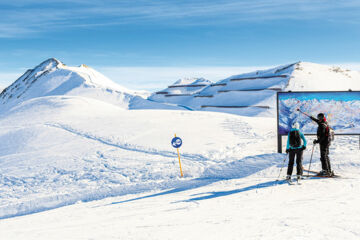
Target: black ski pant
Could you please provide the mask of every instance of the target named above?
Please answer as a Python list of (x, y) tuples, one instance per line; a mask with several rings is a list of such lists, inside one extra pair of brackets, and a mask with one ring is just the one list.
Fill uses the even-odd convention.
[(302, 159), (303, 153), (303, 149), (290, 149), (289, 154), (289, 160), (287, 172), (287, 175), (292, 175), (294, 163), (295, 156), (296, 156), (297, 174), (297, 175), (301, 175), (303, 174)]
[(331, 168), (329, 156), (329, 151), (330, 143), (322, 143), (324, 144), (320, 144), (320, 159), (322, 167), (322, 170), (329, 172), (331, 172)]

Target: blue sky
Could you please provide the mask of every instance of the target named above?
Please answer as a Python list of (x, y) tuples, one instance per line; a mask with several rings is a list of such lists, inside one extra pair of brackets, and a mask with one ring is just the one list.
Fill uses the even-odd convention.
[(320, 63), (349, 65), (360, 70), (360, 0), (291, 0), (242, 0), (216, 0), (212, 1), (194, 0), (169, 1), (165, 0), (117, 0), (61, 0), (16, 0), (8, 1), (0, 0), (0, 84), (6, 85), (7, 82), (12, 81), (26, 69), (31, 68), (49, 57), (54, 57), (69, 65), (79, 65), (83, 63), (93, 67), (126, 87), (136, 87), (138, 78), (133, 77), (134, 73), (143, 78), (148, 78), (146, 88), (153, 89), (175, 81), (177, 77), (206, 74), (207, 70), (213, 74), (208, 74), (211, 80), (254, 69), (300, 61), (307, 61)]

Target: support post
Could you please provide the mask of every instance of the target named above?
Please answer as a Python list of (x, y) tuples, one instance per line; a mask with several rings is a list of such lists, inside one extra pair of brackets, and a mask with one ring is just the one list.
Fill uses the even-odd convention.
[(282, 153), (282, 134), (281, 136), (278, 132), (277, 137), (277, 141), (278, 149), (278, 153)]
[(177, 147), (177, 151), (179, 163), (180, 169), (181, 177), (183, 177), (182, 166), (181, 167), (180, 155), (179, 150)]
[(279, 128), (280, 130), (279, 123), (279, 92), (277, 92), (276, 101), (277, 117), (277, 141), (278, 149), (278, 153), (282, 153), (282, 135), (279, 134)]
[[(183, 176), (182, 168), (180, 158), (179, 148), (177, 148), (177, 151), (179, 164), (181, 176), (182, 178)], [(176, 133), (175, 136), (176, 138)]]

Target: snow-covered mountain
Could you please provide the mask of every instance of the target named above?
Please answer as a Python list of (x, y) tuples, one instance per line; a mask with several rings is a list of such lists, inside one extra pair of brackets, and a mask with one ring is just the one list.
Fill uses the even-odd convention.
[[(150, 110), (126, 111), (116, 105), (81, 96), (49, 96), (31, 99), (19, 104), (0, 118), (0, 239), (63, 239), (144, 239), (168, 239), (170, 230), (175, 239), (219, 239), (219, 232), (228, 239), (269, 239), (291, 239), (298, 230), (300, 239), (322, 238), (338, 239), (345, 235), (347, 239), (358, 239), (360, 235), (359, 220), (359, 209), (355, 207), (360, 200), (358, 137), (338, 137), (331, 147), (330, 153), (332, 169), (344, 178), (334, 179), (306, 178), (300, 186), (289, 186), (283, 181), (275, 181), (279, 175), (282, 179), (286, 173), (282, 166), (285, 156), (276, 152), (275, 118), (246, 117), (215, 112)], [(183, 145), (180, 150), (184, 178), (180, 178), (177, 154), (170, 143), (175, 133), (183, 139)], [(313, 153), (311, 169), (321, 170), (318, 147)], [(304, 152), (304, 167), (308, 168), (312, 148)]]
[(130, 101), (136, 96), (146, 96), (146, 92), (137, 92), (129, 90), (113, 82), (100, 73), (89, 67), (83, 64), (78, 67), (71, 67), (67, 66), (56, 59), (52, 58), (43, 62), (34, 68), (26, 71), (23, 75), (7, 88), (3, 90), (0, 96), (0, 110), (8, 109), (24, 101), (34, 98), (46, 96), (61, 95), (81, 96), (86, 97), (93, 98), (114, 104), (123, 108), (127, 109)]
[[(342, 90), (346, 91), (349, 89), (356, 90), (360, 90), (360, 72), (341, 69), (341, 68), (306, 62), (298, 62), (265, 70), (263, 70), (232, 76), (214, 83), (202, 83), (196, 88), (191, 85), (196, 85), (196, 82), (184, 84), (175, 84), (164, 90), (152, 94), (148, 99), (160, 103), (168, 103), (196, 110), (214, 111), (225, 112), (248, 116), (266, 116), (275, 117), (276, 105), (276, 92), (281, 91), (337, 91)], [(194, 91), (189, 91), (189, 89), (194, 89)], [(135, 104), (131, 107), (136, 108)]]
[(177, 80), (174, 84), (173, 84), (169, 86), (165, 89), (157, 92), (150, 97), (149, 99), (156, 101), (161, 101), (164, 97), (179, 96), (192, 96), (197, 94), (203, 90), (206, 87), (212, 83), (212, 82), (203, 78), (185, 78)]
[(192, 97), (211, 84), (211, 81), (207, 80), (203, 78), (184, 78), (178, 80), (171, 85), (166, 88), (151, 95), (149, 98), (145, 99), (141, 97), (138, 97), (133, 100), (130, 105), (130, 109), (151, 109), (186, 110), (194, 110), (185, 102), (180, 102), (171, 97)]
[[(344, 178), (332, 179), (306, 179), (301, 186), (287, 186), (284, 181), (276, 181), (277, 177), (283, 178), (286, 172), (283, 168), (286, 155), (276, 153), (276, 118), (250, 117), (214, 112), (185, 110), (190, 108), (205, 110), (212, 107), (199, 108), (194, 99), (203, 99), (206, 104), (222, 104), (227, 107), (236, 106), (246, 103), (252, 106), (233, 113), (248, 115), (262, 114), (260, 104), (271, 106), (271, 101), (278, 88), (287, 90), (295, 78), (293, 90), (304, 90), (313, 86), (301, 69), (303, 63), (232, 77), (214, 84), (202, 79), (183, 80), (166, 89), (193, 95), (166, 97), (162, 94), (155, 94), (146, 100), (135, 92), (124, 89), (84, 65), (76, 68), (65, 66), (54, 58), (27, 72), (1, 94), (2, 109), (8, 109), (0, 114), (0, 239), (69, 239), (220, 239), (292, 239), (295, 231), (299, 239), (358, 239), (360, 235), (360, 213), (357, 204), (360, 200), (358, 136), (337, 137), (331, 146), (330, 153), (332, 169)], [(309, 146), (304, 153), (304, 167), (308, 167), (310, 156), (312, 157), (311, 169), (320, 170), (319, 148), (315, 148), (314, 155)], [(356, 73), (327, 70), (329, 75), (344, 74), (343, 87), (347, 84), (353, 89), (358, 86)], [(177, 152), (170, 143), (175, 134), (183, 139), (183, 143), (180, 152), (184, 177), (180, 178)], [(331, 79), (326, 87), (335, 89), (336, 81)], [(129, 111), (139, 106), (150, 110)], [(159, 102), (165, 99), (180, 99), (172, 102)], [(153, 108), (184, 110), (180, 111), (157, 110)], [(355, 78), (353, 84), (344, 80)]]
[(276, 107), (276, 91), (314, 91), (360, 89), (360, 72), (341, 69), (341, 68), (305, 62), (299, 62), (264, 70), (232, 76), (214, 83), (202, 78), (190, 78), (180, 79), (173, 84), (162, 90), (149, 95), (147, 92), (131, 91), (113, 82), (95, 70), (85, 65), (77, 67), (70, 67), (53, 58), (45, 61), (33, 69), (27, 71), (17, 80), (0, 94), (0, 110), (9, 109), (17, 104), (29, 99), (44, 96), (59, 95), (80, 96), (93, 98), (120, 106), (125, 109), (155, 109), (212, 111), (223, 112), (247, 116), (258, 116), (275, 117)]

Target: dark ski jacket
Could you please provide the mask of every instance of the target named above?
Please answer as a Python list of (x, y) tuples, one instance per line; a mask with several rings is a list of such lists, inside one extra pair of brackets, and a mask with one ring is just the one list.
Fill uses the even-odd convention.
[(329, 144), (330, 140), (329, 139), (329, 132), (328, 125), (326, 121), (327, 120), (323, 121), (319, 120), (311, 116), (310, 118), (318, 124), (317, 135), (317, 139), (320, 145), (325, 145)]
[[(304, 146), (305, 147), (307, 146), (307, 142), (302, 132), (300, 132), (299, 129), (293, 128), (292, 128), (289, 133), (288, 136), (287, 145), (286, 149), (300, 149)], [(290, 146), (290, 132), (292, 132), (293, 131), (299, 131), (299, 133), (300, 136), (303, 142), (303, 146), (300, 145), (299, 147), (294, 147)]]

